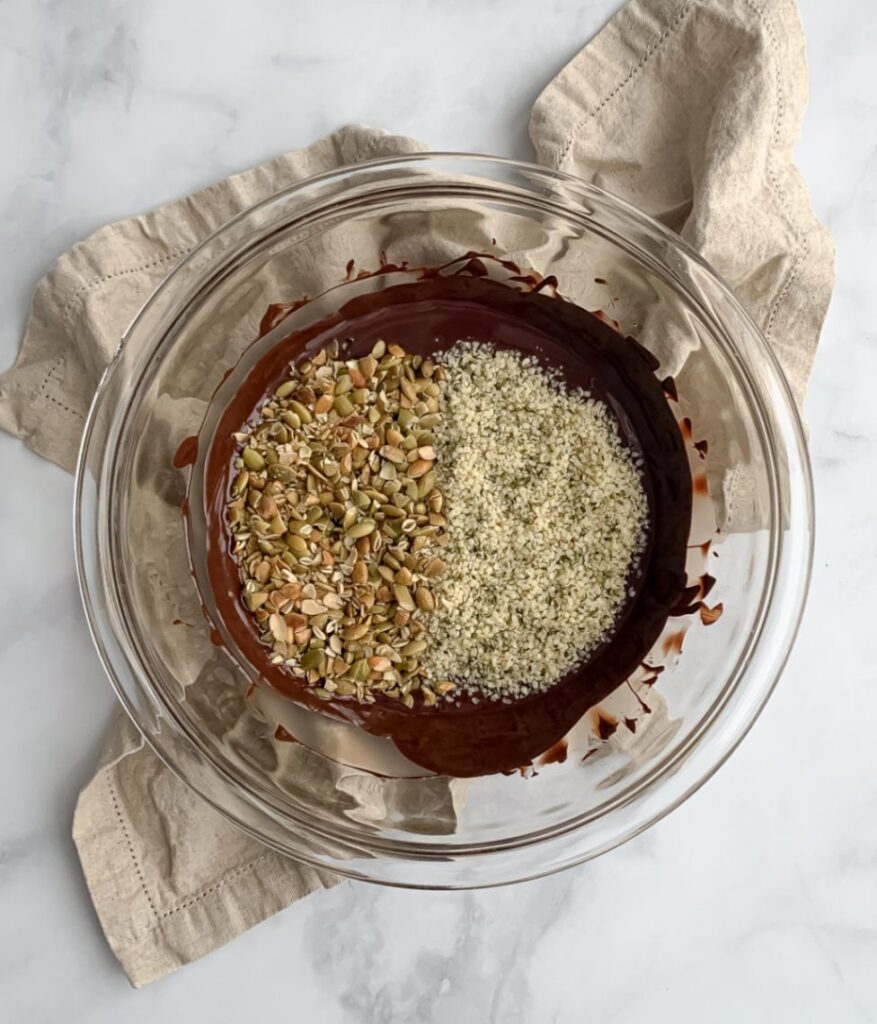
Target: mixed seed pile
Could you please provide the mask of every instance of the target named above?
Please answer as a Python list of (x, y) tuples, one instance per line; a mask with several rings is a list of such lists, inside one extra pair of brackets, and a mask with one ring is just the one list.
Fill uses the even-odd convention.
[(261, 641), (272, 648), (271, 660), (302, 675), (322, 699), (340, 695), (371, 703), (380, 693), (413, 707), (416, 693), (427, 706), (455, 689), (452, 680), (430, 680), (421, 660), (427, 645), (424, 617), (437, 607), (432, 585), (446, 568), (440, 552), (448, 542), (443, 495), (437, 485), (434, 429), (440, 421), (439, 399), (443, 368), (379, 340), (368, 356), (344, 361), (326, 348), (291, 370), (289, 378), (259, 410), (257, 419), (235, 438), (241, 446), (228, 511), (234, 556), (239, 565), (243, 600), (262, 632)]
[(227, 512), (244, 600), (276, 665), (286, 665), (325, 699), (343, 695), (369, 704), (382, 694), (412, 707), (465, 693), (509, 700), (552, 685), (607, 637), (627, 596), (630, 572), (643, 548), (648, 512), (640, 472), (605, 405), (570, 390), (531, 358), (471, 342), (460, 342), (437, 363), (380, 341), (363, 359), (341, 359), (337, 345), (298, 365), (237, 438), (239, 449)]

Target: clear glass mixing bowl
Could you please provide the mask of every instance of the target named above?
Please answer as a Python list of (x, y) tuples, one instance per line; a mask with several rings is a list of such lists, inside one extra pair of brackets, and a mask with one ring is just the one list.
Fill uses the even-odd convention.
[[(789, 388), (763, 337), (716, 274), (675, 235), (622, 201), (572, 177), (521, 163), (466, 155), (427, 154), (345, 168), (285, 189), (227, 223), (168, 274), (132, 323), (101, 383), (89, 417), (79, 464), (76, 512), (77, 556), (84, 602), (96, 645), (122, 704), (162, 760), (217, 809), (257, 839), (290, 856), (355, 877), (397, 885), (455, 888), (503, 883), (552, 872), (604, 852), (653, 823), (692, 793), (724, 761), (752, 724), (777, 681), (798, 626), (810, 570), (812, 497), (805, 441)], [(561, 295), (614, 321), (649, 347), (676, 381), (681, 429), (708, 442), (708, 456), (691, 446), (696, 498), (690, 543), (690, 574), (716, 578), (702, 614), (671, 620), (643, 670), (582, 720), (569, 737), (563, 759), (548, 757), (527, 772), (462, 780), (426, 776), (356, 730), (305, 711), (253, 681), (251, 670), (228, 643), (204, 584), (197, 498), (207, 440), (224, 387), (281, 336), (337, 307), (357, 292), (404, 280), (404, 268), (439, 264), (470, 250), (511, 258), (526, 271), (556, 277)], [(291, 303), (307, 294), (312, 300), (258, 341), (260, 321), (270, 303)], [(173, 465), (182, 441), (200, 437), (194, 465)], [(191, 518), (180, 514), (188, 493)]]

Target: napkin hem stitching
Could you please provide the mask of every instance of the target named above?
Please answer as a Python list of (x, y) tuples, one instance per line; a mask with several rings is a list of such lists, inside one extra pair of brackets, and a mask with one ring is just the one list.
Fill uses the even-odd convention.
[[(48, 392), (47, 387), (56, 371), (60, 366), (63, 361), (63, 355), (59, 355), (52, 364), (37, 392), (37, 396), (45, 399), (51, 402), (69, 414), (80, 420), (84, 420), (86, 415), (70, 407)], [(58, 381), (55, 383), (63, 383), (63, 381)]]
[(192, 906), (213, 893), (227, 883), (251, 871), (261, 861), (266, 859), (274, 853), (270, 849), (261, 853), (245, 864), (223, 875), (209, 887), (194, 895), (185, 899), (182, 903), (157, 915), (157, 919), (154, 928), (159, 926), (161, 922)]
[(562, 166), (572, 147), (577, 133), (590, 121), (594, 119), (606, 105), (628, 85), (639, 73), (651, 59), (665, 44), (670, 37), (675, 34), (683, 20), (693, 8), (695, 0), (689, 0), (677, 13), (674, 19), (657, 40), (653, 41), (637, 63), (628, 73), (626, 77), (599, 101), (596, 107), (580, 118), (573, 126), (568, 135), (567, 142), (558, 160), (558, 166)]
[(112, 803), (128, 849), (130, 857), (141, 886), (142, 891), (155, 918), (159, 919), (159, 915), (151, 894), (146, 884), (133, 844), (130, 834), (122, 814), (121, 809), (112, 775), (108, 772), (105, 776)]
[(782, 303), (798, 276), (800, 269), (809, 253), (809, 241), (796, 228), (787, 204), (787, 198), (774, 165), (774, 152), (780, 142), (785, 116), (785, 96), (776, 59), (778, 44), (777, 35), (769, 14), (763, 6), (759, 7), (751, 0), (743, 0), (762, 24), (771, 44), (773, 60), (775, 99), (775, 121), (771, 148), (767, 155), (767, 175), (769, 184), (778, 201), (794, 246), (790, 269), (770, 308), (764, 327), (765, 340), (770, 341), (775, 323)]
[(764, 329), (765, 340), (770, 341), (774, 325), (779, 314), (779, 308), (792, 286), (809, 252), (809, 242), (805, 240), (802, 248), (798, 250), (784, 284), (773, 303), (769, 316)]
[(177, 905), (165, 911), (159, 912), (148, 888), (122, 811), (114, 782), (110, 773), (105, 776), (113, 808), (144, 896), (153, 914), (154, 921), (148, 930), (148, 934), (161, 927), (162, 922), (189, 908), (215, 892), (226, 884), (252, 871), (257, 864), (273, 855), (273, 851), (265, 850), (248, 862), (226, 873), (208, 887), (187, 898)]
[(78, 300), (90, 291), (104, 283), (117, 278), (157, 267), (164, 263), (184, 257), (199, 243), (186, 248), (174, 250), (162, 256), (156, 258), (146, 263), (124, 268), (88, 281), (80, 285), (70, 298), (62, 311), (62, 320), (72, 327), (69, 316), (73, 306)]
[[(69, 315), (74, 304), (86, 293), (110, 280), (151, 269), (175, 259), (182, 258), (192, 251), (203, 240), (199, 238), (194, 244), (185, 248), (178, 249), (145, 263), (121, 269), (84, 282), (75, 291), (62, 310), (62, 320), (71, 326)], [(365, 150), (366, 154), (375, 152), (386, 139), (392, 137), (385, 129), (365, 129), (378, 133), (366, 143)], [(194, 194), (198, 195), (226, 186), (228, 178), (206, 186)], [(267, 166), (283, 159), (287, 154), (281, 154), (262, 165), (258, 165), (250, 170), (261, 170), (263, 166)], [(244, 171), (230, 177), (240, 177), (250, 172)], [(135, 221), (146, 215), (141, 214), (130, 219)], [(300, 180), (305, 180), (318, 172), (313, 172)], [(348, 166), (342, 159), (340, 166)], [(157, 212), (163, 211), (164, 207), (159, 207)], [(172, 201), (168, 206), (176, 205)], [(339, 157), (343, 155), (339, 149)], [(354, 163), (361, 163), (360, 159)]]

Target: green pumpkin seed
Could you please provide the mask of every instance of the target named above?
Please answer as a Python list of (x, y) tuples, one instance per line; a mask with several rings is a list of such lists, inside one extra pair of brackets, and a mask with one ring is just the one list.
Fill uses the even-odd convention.
[(248, 469), (257, 472), (265, 468), (265, 459), (261, 454), (252, 448), (246, 446), (242, 453), (242, 458), (245, 465)]
[(348, 528), (345, 535), (350, 539), (357, 539), (366, 537), (373, 533), (376, 527), (374, 520), (368, 519), (363, 519)]

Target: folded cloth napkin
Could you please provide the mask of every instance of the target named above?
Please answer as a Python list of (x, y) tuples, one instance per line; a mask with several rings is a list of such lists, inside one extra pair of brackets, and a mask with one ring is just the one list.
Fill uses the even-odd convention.
[[(678, 231), (722, 273), (771, 343), (800, 401), (833, 285), (833, 247), (828, 233), (816, 220), (791, 156), (807, 95), (803, 37), (793, 0), (631, 0), (541, 94), (533, 110), (530, 131), (540, 162), (570, 172), (624, 197)], [(308, 893), (336, 882), (337, 877), (280, 857), (237, 830), (163, 767), (127, 719), (115, 725), (96, 773), (80, 795), (72, 827), (87, 883), (108, 942), (134, 986), (141, 986), (206, 953)], [(415, 141), (359, 127), (351, 127), (147, 214), (104, 227), (65, 254), (37, 288), (18, 359), (0, 379), (0, 425), (45, 457), (72, 471), (81, 430), (93, 392), (125, 328), (141, 303), (174, 263), (229, 217), (292, 182), (340, 165), (422, 149)]]

